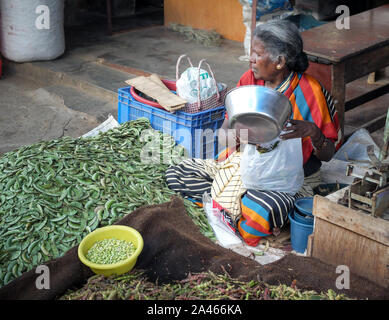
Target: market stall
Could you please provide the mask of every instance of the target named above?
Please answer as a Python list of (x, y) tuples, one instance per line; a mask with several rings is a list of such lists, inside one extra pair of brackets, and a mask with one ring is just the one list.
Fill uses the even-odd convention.
[[(353, 273), (351, 290), (336, 289), (334, 269), (325, 263), (299, 255), (288, 254), (272, 263), (258, 264), (258, 257), (269, 254), (265, 250), (254, 250), (245, 255), (220, 246), (204, 211), (190, 201), (180, 197), (166, 186), (164, 172), (169, 164), (179, 160), (184, 148), (176, 143), (172, 137), (152, 128), (148, 119), (141, 117), (136, 120), (124, 122), (121, 126), (103, 126), (78, 139), (64, 138), (24, 147), (4, 155), (0, 160), (2, 176), (0, 180), (2, 218), (1, 223), (2, 257), (0, 299), (155, 299), (212, 298), (229, 282), (229, 289), (225, 288), (224, 295), (216, 295), (220, 299), (334, 299), (359, 298), (386, 299), (387, 293), (385, 289)], [(92, 271), (81, 262), (77, 253), (80, 242), (88, 233), (107, 225), (128, 225), (139, 231), (144, 240), (144, 246), (134, 270), (124, 275), (109, 277), (95, 276)], [(153, 148), (169, 156), (169, 162), (162, 165), (158, 162), (145, 164), (141, 162), (142, 150), (149, 140), (141, 138), (142, 133), (155, 138)], [(50, 271), (50, 287), (44, 290), (36, 285), (37, 266), (47, 266)], [(196, 286), (200, 283), (205, 283), (200, 298)], [(171, 288), (174, 283), (176, 288), (168, 294), (166, 288)], [(189, 283), (190, 287), (182, 288), (182, 283)], [(154, 295), (147, 294), (147, 290), (153, 290)]]
[[(344, 210), (322, 198), (311, 197), (327, 185), (319, 185), (317, 161), (339, 160), (335, 150), (339, 130), (336, 111), (325, 90), (314, 79), (302, 74), (303, 67), (283, 61), (268, 62), (278, 81), (266, 74), (259, 75), (263, 68), (259, 64), (245, 73), (236, 88), (229, 90), (203, 58), (193, 66), (189, 58), (187, 69), (180, 68), (181, 55), (176, 62), (176, 80), (166, 79), (147, 72), (122, 82), (123, 87), (118, 87), (118, 122), (112, 117), (90, 132), (78, 138), (62, 137), (23, 146), (0, 156), (0, 299), (74, 300), (99, 299), (254, 299), (388, 299), (386, 283), (379, 280), (386, 279), (387, 224), (375, 221), (362, 229), (336, 212)], [(353, 232), (360, 231), (369, 239), (356, 240), (371, 244), (368, 251), (372, 256), (379, 249), (379, 256), (353, 263), (364, 252), (354, 246), (347, 256), (352, 264), (349, 287), (338, 286), (337, 264), (345, 263), (341, 256), (345, 246), (356, 239)], [(232, 154), (219, 143), (222, 127), (240, 132)], [(104, 230), (115, 230), (119, 226), (137, 235), (127, 238), (114, 232), (100, 238)], [(333, 184), (340, 189), (338, 178), (327, 173), (333, 169), (331, 161), (326, 165), (327, 177), (335, 180)], [(305, 185), (305, 163), (311, 159), (313, 164), (306, 173), (312, 185)], [(331, 232), (336, 241), (327, 246), (326, 232)], [(355, 216), (364, 224), (371, 219), (359, 213)], [(120, 269), (119, 274), (107, 274), (128, 263), (130, 269)], [(296, 235), (295, 225), (309, 230)], [(298, 58), (304, 58), (302, 47), (298, 47)], [(259, 47), (256, 41), (252, 47), (256, 55)], [(243, 125), (246, 135), (239, 131)], [(374, 275), (377, 265), (381, 271)], [(332, 255), (325, 255), (330, 247)], [(337, 225), (331, 229), (329, 222)]]

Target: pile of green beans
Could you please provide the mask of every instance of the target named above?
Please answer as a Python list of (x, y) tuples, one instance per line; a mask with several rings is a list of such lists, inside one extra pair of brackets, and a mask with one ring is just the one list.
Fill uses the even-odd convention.
[[(84, 238), (88, 233), (99, 227), (110, 225), (136, 209), (145, 205), (158, 204), (170, 201), (171, 195), (178, 195), (167, 187), (165, 176), (166, 169), (183, 155), (184, 149), (176, 145), (173, 138), (151, 128), (148, 119), (140, 118), (93, 137), (75, 139), (68, 137), (21, 147), (0, 157), (0, 287), (36, 266), (52, 259), (60, 257)], [(214, 235), (203, 210), (186, 199), (185, 204), (188, 214), (204, 235), (214, 240)], [(140, 161), (147, 151), (154, 156), (159, 153), (145, 150), (146, 144), (150, 150), (159, 151), (165, 162), (147, 163)], [(154, 140), (149, 138), (154, 135)]]
[(81, 288), (75, 291), (69, 290), (58, 300), (236, 300), (352, 300), (344, 294), (338, 294), (330, 289), (325, 292), (317, 292), (313, 290), (301, 290), (293, 283), (289, 286), (284, 284), (276, 285), (271, 285), (261, 282), (253, 280), (249, 281), (242, 281), (233, 278), (228, 275), (221, 275), (215, 274), (209, 271), (195, 274), (190, 274), (187, 278), (180, 281), (173, 281), (169, 283), (160, 285), (149, 281), (144, 272), (140, 270), (133, 269), (132, 271), (121, 275), (115, 275), (108, 277), (101, 275), (95, 275), (89, 278), (86, 284)]
[(97, 264), (113, 264), (128, 259), (135, 251), (135, 247), (133, 243), (128, 241), (116, 239), (105, 239), (95, 242), (92, 247), (87, 251), (86, 258), (90, 261)]

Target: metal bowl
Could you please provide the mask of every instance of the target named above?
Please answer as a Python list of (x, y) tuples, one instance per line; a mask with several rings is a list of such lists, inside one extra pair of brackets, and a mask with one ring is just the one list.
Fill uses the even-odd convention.
[[(292, 113), (292, 107), (288, 98), (279, 92), (263, 86), (250, 85), (248, 86), (242, 86), (232, 89), (226, 94), (225, 101), (225, 105), (228, 116), (229, 124), (229, 129), (236, 129), (236, 134), (240, 137), (242, 142), (246, 142), (252, 144), (261, 144), (269, 142), (278, 137), (285, 123), (290, 117)], [(248, 129), (246, 131), (241, 129)]]

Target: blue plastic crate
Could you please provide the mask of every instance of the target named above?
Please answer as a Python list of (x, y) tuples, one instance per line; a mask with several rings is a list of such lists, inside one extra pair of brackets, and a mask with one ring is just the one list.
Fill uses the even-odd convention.
[(213, 159), (218, 153), (217, 131), (221, 126), (225, 117), (225, 107), (223, 106), (193, 114), (177, 111), (173, 113), (139, 102), (132, 97), (130, 90), (131, 86), (118, 89), (118, 123), (135, 120), (141, 117), (149, 118), (152, 128), (172, 136), (177, 144), (181, 145), (187, 150), (189, 158)]

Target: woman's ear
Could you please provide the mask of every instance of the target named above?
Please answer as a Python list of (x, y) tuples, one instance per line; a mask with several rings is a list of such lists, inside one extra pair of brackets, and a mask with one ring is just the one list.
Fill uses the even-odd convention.
[(286, 60), (284, 56), (278, 56), (278, 62), (276, 66), (277, 69), (280, 70), (285, 68), (286, 66)]

